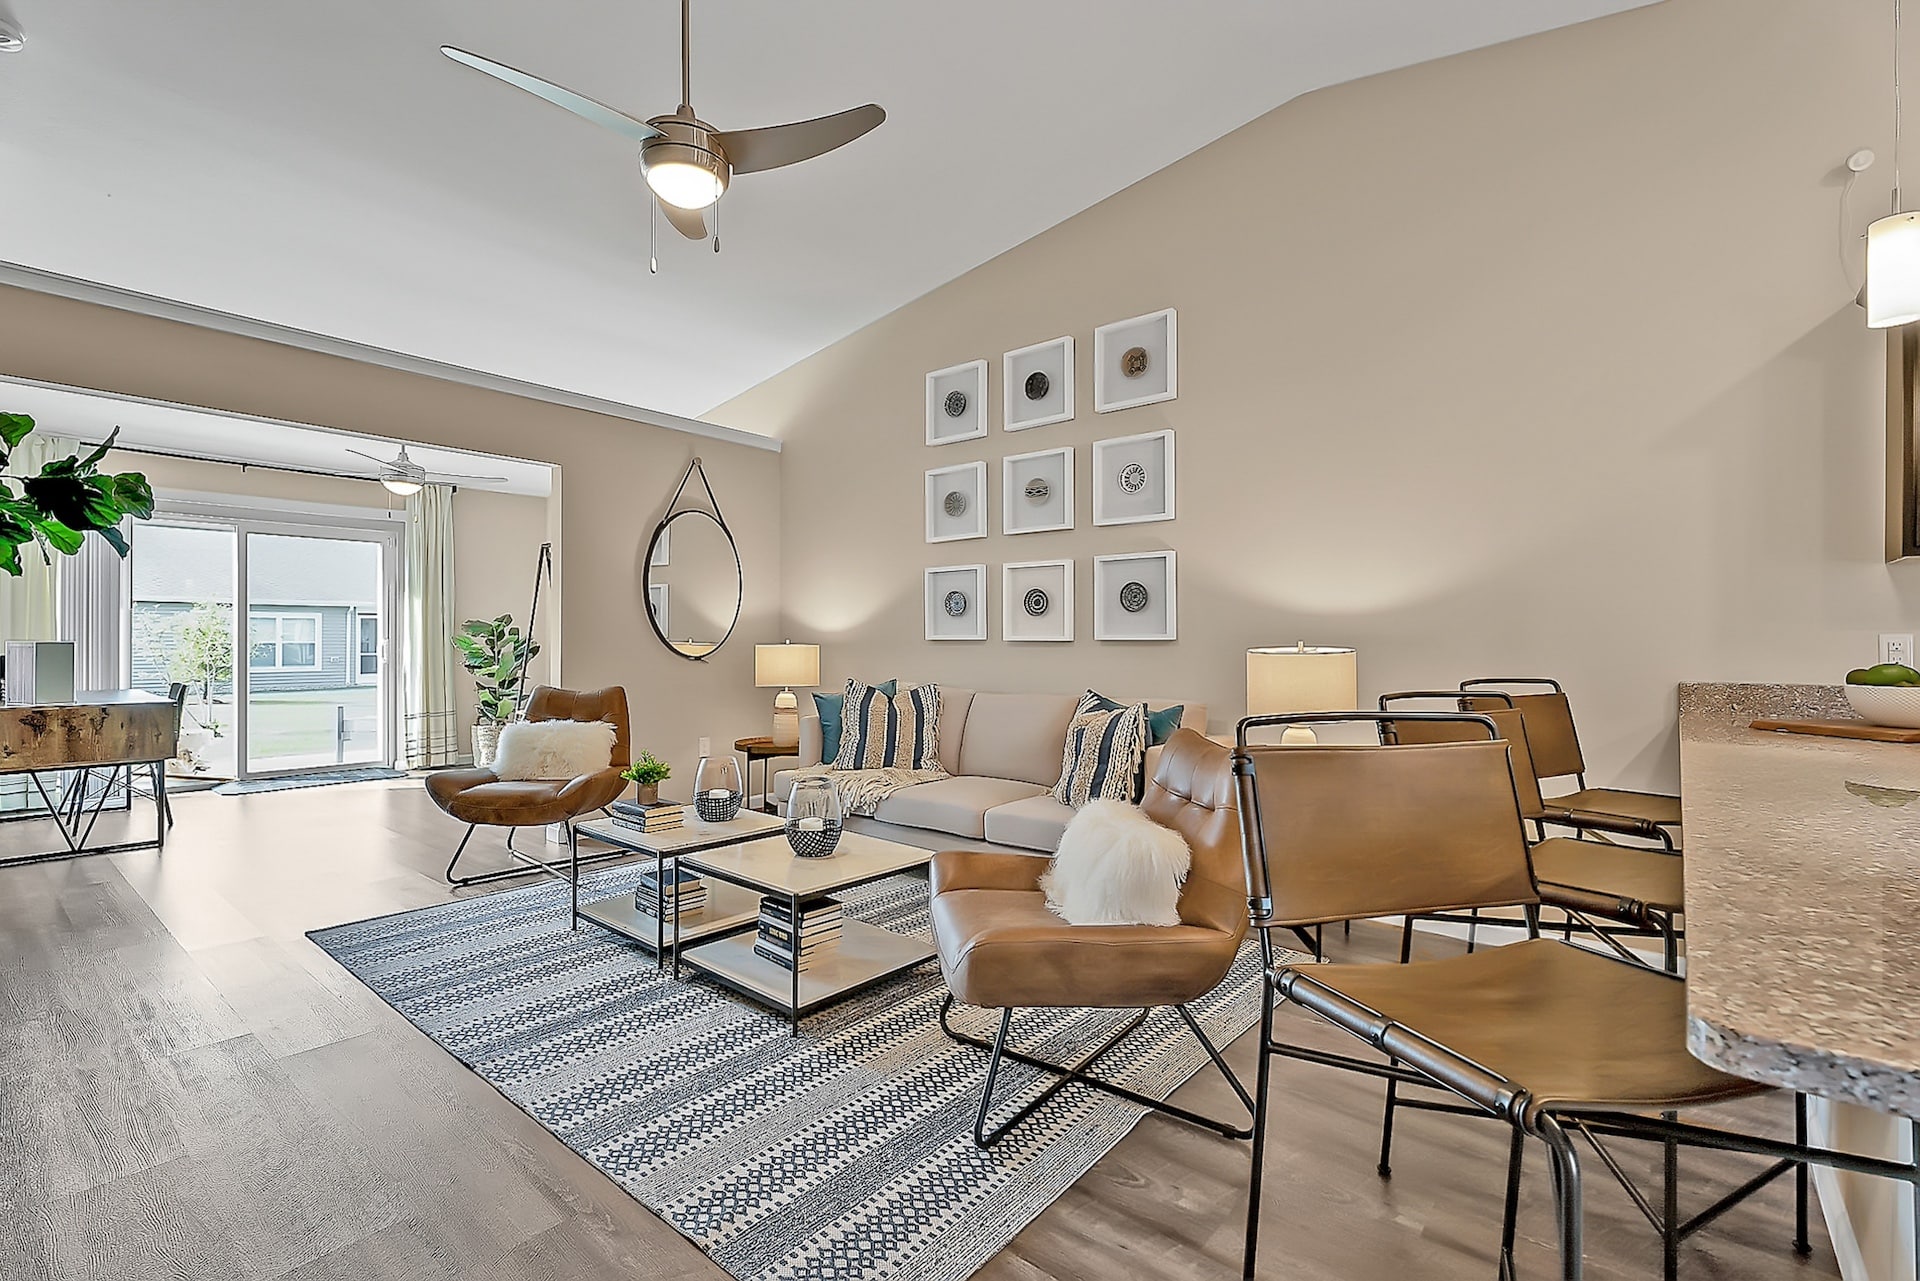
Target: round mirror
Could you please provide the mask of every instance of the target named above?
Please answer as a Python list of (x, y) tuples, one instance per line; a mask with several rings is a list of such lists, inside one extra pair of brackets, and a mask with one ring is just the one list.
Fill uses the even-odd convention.
[(690, 509), (672, 514), (657, 527), (649, 544), (644, 577), (649, 618), (656, 635), (671, 649), (689, 659), (700, 659), (718, 649), (731, 634), (740, 612), (743, 593), (742, 566), (732, 537), (716, 517), (706, 511)]

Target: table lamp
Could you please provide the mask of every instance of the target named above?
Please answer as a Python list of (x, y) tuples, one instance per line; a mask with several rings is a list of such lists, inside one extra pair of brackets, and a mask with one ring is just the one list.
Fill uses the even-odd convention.
[[(1357, 702), (1357, 652), (1350, 647), (1307, 646), (1303, 640), (1292, 647), (1262, 647), (1247, 650), (1247, 711), (1249, 716), (1354, 710)], [(1304, 725), (1287, 726), (1280, 741), (1284, 744), (1309, 744), (1318, 741), (1312, 730)]]
[(799, 741), (799, 720), (794, 687), (812, 688), (819, 684), (819, 645), (787, 643), (755, 646), (755, 687), (781, 689), (774, 701), (771, 741), (778, 746), (796, 747)]

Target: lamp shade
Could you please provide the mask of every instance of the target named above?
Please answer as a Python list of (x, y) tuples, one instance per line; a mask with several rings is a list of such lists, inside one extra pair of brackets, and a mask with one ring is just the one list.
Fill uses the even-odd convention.
[(1256, 648), (1247, 650), (1247, 712), (1252, 716), (1353, 710), (1357, 702), (1357, 654), (1353, 648), (1309, 646), (1303, 642), (1294, 646)]
[(1920, 320), (1920, 212), (1902, 212), (1879, 219), (1868, 227), (1866, 257), (1866, 291), (1867, 322), (1870, 328), (1891, 328)]
[(819, 684), (819, 645), (785, 643), (755, 646), (755, 687), (810, 688)]

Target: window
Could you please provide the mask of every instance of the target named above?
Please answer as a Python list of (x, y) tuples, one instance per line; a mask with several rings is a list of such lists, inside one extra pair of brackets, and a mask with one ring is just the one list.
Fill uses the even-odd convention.
[(360, 615), (358, 619), (358, 673), (362, 676), (377, 676), (379, 669), (379, 621), (377, 616)]
[(249, 669), (256, 671), (287, 670), (317, 670), (320, 666), (320, 619), (318, 614), (267, 614), (255, 612), (249, 618)]

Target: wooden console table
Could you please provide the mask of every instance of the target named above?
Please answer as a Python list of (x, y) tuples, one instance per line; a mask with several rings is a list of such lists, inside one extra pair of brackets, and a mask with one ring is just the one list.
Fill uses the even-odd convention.
[[(32, 705), (0, 705), (0, 776), (28, 775), (58, 829), (66, 849), (0, 857), (1, 866), (133, 849), (163, 848), (171, 816), (165, 788), (165, 762), (177, 752), (178, 714), (175, 702), (141, 690), (80, 691), (71, 703)], [(156, 827), (153, 839), (90, 845), (95, 823), (114, 789), (114, 776), (124, 769), (130, 798), (135, 769), (146, 769), (152, 781)], [(88, 798), (89, 784), (102, 772), (108, 777), (91, 804)], [(53, 791), (47, 787), (46, 775), (58, 776)]]

